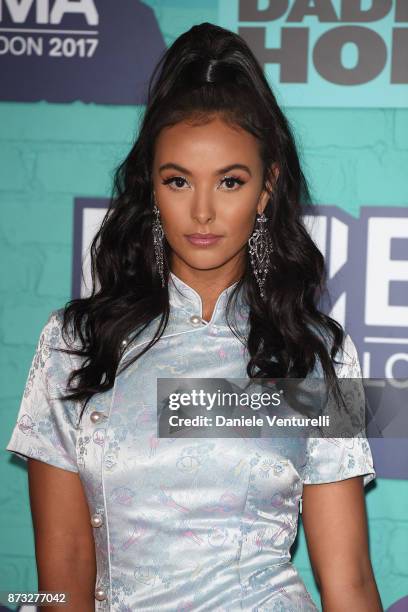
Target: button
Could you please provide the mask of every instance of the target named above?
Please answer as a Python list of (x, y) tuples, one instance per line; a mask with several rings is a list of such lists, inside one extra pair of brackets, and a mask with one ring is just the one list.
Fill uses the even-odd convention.
[(90, 414), (90, 418), (93, 423), (97, 423), (103, 418), (104, 414), (102, 412), (96, 411), (94, 411)]
[(97, 601), (102, 601), (106, 599), (107, 597), (106, 591), (100, 587), (95, 590), (95, 599), (99, 600)]
[(123, 340), (121, 344), (123, 345), (121, 346), (125, 346), (123, 347), (127, 346), (128, 343), (127, 340)]
[(91, 516), (91, 522), (92, 526), (96, 528), (101, 526), (103, 523), (103, 518), (100, 514), (96, 513)]
[(194, 325), (200, 325), (202, 323), (201, 318), (200, 316), (196, 315), (192, 315), (190, 318), (190, 322)]

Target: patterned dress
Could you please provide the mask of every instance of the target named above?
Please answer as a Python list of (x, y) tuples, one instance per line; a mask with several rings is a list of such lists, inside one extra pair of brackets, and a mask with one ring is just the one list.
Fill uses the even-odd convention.
[[(201, 295), (171, 272), (169, 284), (170, 318), (162, 339), (133, 364), (117, 376), (112, 390), (92, 396), (80, 423), (78, 403), (58, 399), (71, 368), (78, 367), (80, 358), (51, 349), (66, 346), (61, 335), (62, 309), (52, 312), (42, 331), (7, 450), (79, 474), (87, 498), (94, 535), (97, 566), (94, 610), (118, 612), (151, 611), (235, 612), (241, 610), (256, 612), (316, 612), (317, 608), (291, 560), (290, 548), (296, 537), (303, 484), (337, 481), (362, 474), (365, 485), (376, 477), (370, 446), (363, 432), (354, 438), (259, 437), (203, 438), (157, 438), (157, 379), (161, 377), (226, 378), (247, 378), (248, 355), (244, 344), (231, 332), (226, 319), (226, 301), (235, 283), (219, 294), (210, 322), (203, 321)], [(338, 377), (362, 377), (355, 344), (347, 333), (342, 352), (342, 365), (336, 365)], [(148, 342), (157, 327), (156, 318), (138, 338), (129, 337), (120, 365)], [(241, 290), (233, 307), (235, 323), (244, 334), (248, 329), (248, 307)]]

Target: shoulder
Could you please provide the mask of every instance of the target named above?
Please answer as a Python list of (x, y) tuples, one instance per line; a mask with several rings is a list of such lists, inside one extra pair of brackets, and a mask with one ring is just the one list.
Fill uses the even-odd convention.
[[(347, 329), (342, 328), (343, 334), (343, 340), (335, 355), (333, 364), (338, 377), (359, 378), (361, 377), (361, 371), (358, 352), (356, 345), (353, 339)], [(330, 355), (334, 340), (333, 334), (325, 328), (313, 326), (312, 330), (324, 343), (327, 351)], [(317, 358), (316, 369), (319, 373), (322, 369), (320, 359)]]
[(64, 328), (64, 308), (60, 308), (51, 311), (48, 316), (45, 323), (41, 329), (38, 341), (37, 350), (41, 350), (45, 356), (49, 357), (53, 353), (69, 354), (62, 351), (77, 349), (81, 347), (80, 343), (74, 332), (74, 328), (71, 320)]
[(335, 365), (336, 373), (339, 378), (361, 378), (362, 374), (361, 369), (358, 352), (357, 348), (350, 334), (346, 330), (342, 346), (335, 358), (337, 363)]
[[(64, 312), (64, 308), (61, 308), (50, 311), (47, 319), (41, 330), (40, 339), (41, 340), (52, 348), (69, 348), (73, 344), (67, 341), (67, 336), (63, 332)], [(72, 325), (69, 333), (72, 335)]]
[(75, 348), (75, 343), (73, 339), (72, 329), (68, 329), (67, 333), (63, 333), (64, 307), (50, 312), (40, 331), (35, 352), (29, 373), (25, 393), (26, 397), (31, 394), (32, 389), (37, 381), (41, 378), (48, 387), (61, 386), (66, 380), (68, 375), (76, 365), (78, 357), (65, 351)]

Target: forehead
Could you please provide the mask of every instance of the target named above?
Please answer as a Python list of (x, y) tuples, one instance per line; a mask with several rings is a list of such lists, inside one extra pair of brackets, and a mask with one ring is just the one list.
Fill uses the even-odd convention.
[(218, 116), (207, 122), (200, 124), (195, 124), (191, 121), (182, 121), (174, 125), (162, 129), (156, 140), (155, 151), (155, 165), (171, 161), (191, 168), (194, 164), (218, 167), (230, 163), (243, 163), (255, 167), (261, 163), (259, 152), (259, 143), (253, 135), (236, 124), (230, 124)]

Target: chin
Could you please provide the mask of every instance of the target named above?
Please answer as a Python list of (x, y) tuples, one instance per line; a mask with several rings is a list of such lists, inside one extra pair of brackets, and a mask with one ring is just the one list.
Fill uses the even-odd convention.
[(219, 268), (223, 266), (228, 260), (228, 259), (216, 257), (210, 257), (200, 253), (197, 257), (188, 257), (182, 259), (190, 268), (198, 270), (207, 270)]

